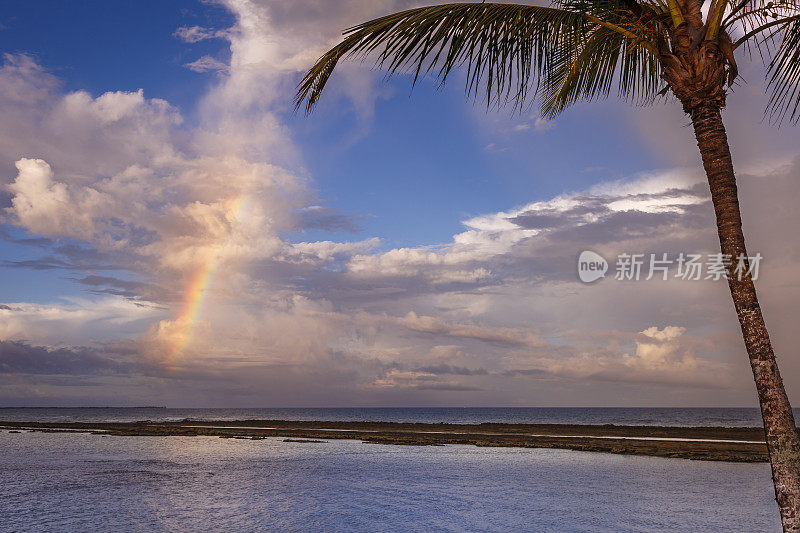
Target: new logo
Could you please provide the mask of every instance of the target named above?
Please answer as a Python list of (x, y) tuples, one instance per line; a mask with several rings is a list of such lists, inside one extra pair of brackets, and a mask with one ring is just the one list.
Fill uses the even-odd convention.
[(581, 281), (585, 283), (590, 283), (604, 277), (608, 269), (608, 263), (602, 256), (592, 251), (587, 250), (580, 253), (578, 261), (578, 275)]

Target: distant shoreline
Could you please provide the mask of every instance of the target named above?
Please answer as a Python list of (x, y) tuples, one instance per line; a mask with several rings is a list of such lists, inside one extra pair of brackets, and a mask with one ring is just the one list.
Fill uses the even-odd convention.
[(356, 439), (366, 443), (408, 445), (438, 445), (455, 444), (497, 447), (554, 448), (573, 450), (700, 460), (743, 462), (767, 462), (767, 452), (762, 429), (757, 427), (694, 427), (554, 424), (515, 424), (493, 423), (470, 424), (261, 420), (186, 420), (170, 422), (70, 422), (0, 421), (0, 428), (8, 430), (23, 430), (48, 432), (77, 431), (119, 436), (215, 436), (224, 438), (257, 439), (269, 437), (316, 440), (325, 439)]
[(166, 406), (134, 406), (130, 407), (110, 406), (84, 406), (74, 407), (52, 406), (0, 406), (0, 411), (5, 410), (123, 410), (127, 409), (131, 410), (135, 409), (139, 410), (143, 409), (154, 410), (154, 409), (165, 410), (169, 408)]

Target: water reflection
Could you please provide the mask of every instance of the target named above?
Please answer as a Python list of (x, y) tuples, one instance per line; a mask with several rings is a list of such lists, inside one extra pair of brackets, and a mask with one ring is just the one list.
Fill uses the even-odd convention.
[(27, 433), (15, 434), (0, 432), (0, 482), (5, 496), (0, 500), (0, 514), (11, 531), (31, 531), (44, 529), (185, 531), (203, 529), (333, 531), (527, 530), (544, 531), (778, 531), (767, 464), (718, 463), (548, 450), (482, 448), (468, 446), (416, 447), (374, 445), (351, 441), (332, 441), (322, 444), (285, 442), (277, 438), (253, 441), (198, 437), (101, 437), (96, 435)]

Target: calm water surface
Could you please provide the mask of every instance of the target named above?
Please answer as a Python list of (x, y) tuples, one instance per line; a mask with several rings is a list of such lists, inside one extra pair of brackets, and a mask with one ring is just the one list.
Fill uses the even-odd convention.
[[(283, 420), (363, 421), (477, 423), (485, 422), (646, 425), (687, 426), (726, 426), (730, 427), (761, 426), (760, 411), (756, 408), (540, 408), (520, 407), (516, 408), (314, 408), (230, 409), (126, 408), (0, 408), (0, 420), (45, 421), (137, 421), (142, 420), (171, 421), (189, 418), (197, 420), (275, 419)], [(800, 420), (800, 411), (795, 410), (795, 416)]]
[(745, 532), (780, 531), (767, 465), (705, 462), (555, 450), (484, 448), (468, 446), (418, 447), (374, 445), (351, 441), (330, 441), (324, 444), (288, 443), (276, 438), (255, 441), (199, 437), (118, 437), (68, 433), (0, 433), (0, 531), (195, 531), (199, 530), (366, 531), (736, 531)]

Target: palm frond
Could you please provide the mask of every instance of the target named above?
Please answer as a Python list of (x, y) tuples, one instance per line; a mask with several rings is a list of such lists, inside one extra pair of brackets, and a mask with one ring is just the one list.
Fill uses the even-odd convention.
[(776, 22), (784, 21), (800, 14), (800, 3), (796, 0), (755, 1), (751, 0), (735, 5), (721, 25), (733, 36), (739, 31), (743, 35), (736, 40), (736, 47), (744, 46), (747, 51), (757, 50), (762, 58), (769, 57), (780, 43), (780, 39), (776, 39), (776, 31), (762, 31), (774, 27)]
[(543, 89), (542, 115), (550, 119), (580, 100), (591, 100), (608, 96), (616, 79), (619, 97), (641, 104), (651, 103), (658, 93), (661, 81), (657, 61), (653, 54), (634, 41), (618, 33), (601, 26), (592, 32), (583, 44), (571, 54), (564, 54), (557, 68), (553, 71)]
[(579, 13), (557, 8), (508, 4), (471, 3), (467, 4), (449, 4), (408, 10), (367, 22), (346, 30), (344, 40), (320, 58), (300, 82), (295, 100), (296, 107), (304, 106), (309, 112), (317, 102), (339, 60), (345, 57), (365, 58), (369, 54), (377, 54), (377, 66), (386, 70), (388, 76), (405, 70), (414, 74), (414, 84), (421, 77), (433, 71), (440, 82), (444, 83), (451, 71), (460, 66), (466, 66), (467, 94), (474, 97), (482, 90), (486, 93), (487, 102), (522, 104), (531, 93), (537, 93), (539, 79), (553, 68), (554, 59), (562, 50), (575, 47), (582, 39), (590, 23)]
[[(656, 67), (655, 34), (662, 30), (657, 20), (670, 17), (668, 6), (662, 1), (640, 2), (633, 0), (557, 0), (552, 7), (487, 3), (447, 4), (404, 11), (361, 24), (345, 31), (345, 39), (319, 59), (300, 82), (294, 104), (309, 112), (318, 101), (339, 60), (345, 57), (363, 58), (375, 53), (377, 66), (386, 70), (388, 76), (400, 72), (413, 73), (413, 85), (421, 77), (433, 72), (442, 85), (454, 68), (466, 66), (466, 94), (474, 99), (483, 90), (488, 105), (512, 102), (518, 108), (531, 96), (538, 94), (543, 85), (548, 86), (548, 112), (553, 115), (576, 99), (606, 94), (616, 71), (621, 94), (643, 101), (653, 96), (658, 82), (653, 77)], [(572, 63), (588, 69), (569, 73)], [(564, 86), (556, 92), (554, 88), (563, 82)]]
[[(608, 96), (616, 81), (618, 96), (636, 103), (645, 104), (653, 101), (658, 93), (661, 82), (657, 54), (652, 43), (664, 26), (660, 21), (671, 18), (668, 5), (660, 4), (640, 4), (636, 20), (632, 19), (626, 5), (616, 0), (595, 0), (592, 4), (590, 19), (597, 18), (601, 20), (591, 29), (579, 46), (563, 51), (555, 68), (551, 70), (543, 88), (542, 114), (546, 117), (553, 117), (580, 100), (591, 100)], [(561, 0), (574, 3), (581, 0)], [(622, 32), (615, 30), (619, 27), (624, 28)]]
[(774, 55), (768, 65), (767, 82), (767, 89), (770, 94), (766, 112), (773, 118), (780, 122), (787, 118), (794, 123), (800, 120), (800, 20), (794, 20), (786, 25), (782, 30), (782, 38)]
[(730, 27), (737, 24), (744, 33), (735, 43), (736, 48), (741, 47), (750, 52), (757, 51), (767, 67), (767, 89), (769, 96), (766, 112), (775, 122), (779, 123), (787, 119), (793, 122), (800, 120), (800, 0), (778, 0), (766, 1), (760, 0), (746, 4), (736, 13), (729, 16), (725, 23)]
[(623, 43), (623, 37), (603, 26), (594, 31), (575, 53), (565, 53), (545, 86), (545, 96), (542, 106), (542, 115), (551, 119), (578, 100), (587, 96), (592, 97), (599, 94), (607, 94), (611, 86)]

